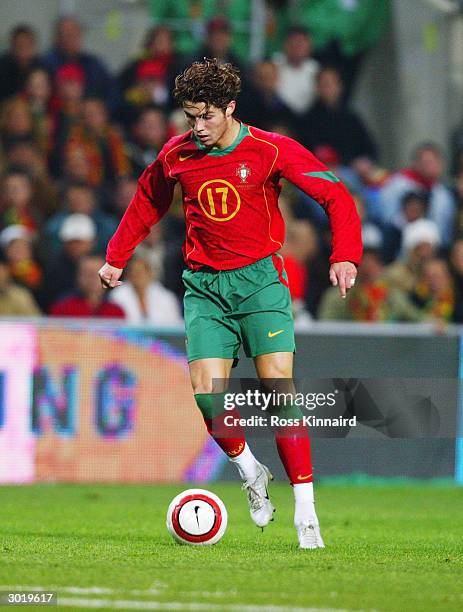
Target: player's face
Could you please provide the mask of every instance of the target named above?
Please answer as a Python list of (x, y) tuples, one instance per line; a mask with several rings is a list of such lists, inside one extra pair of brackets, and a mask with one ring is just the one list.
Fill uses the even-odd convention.
[(207, 147), (211, 147), (217, 145), (229, 128), (231, 115), (234, 109), (234, 101), (227, 108), (225, 112), (221, 109), (211, 106), (207, 107), (205, 103), (188, 103), (183, 106), (187, 121), (193, 132), (203, 145)]

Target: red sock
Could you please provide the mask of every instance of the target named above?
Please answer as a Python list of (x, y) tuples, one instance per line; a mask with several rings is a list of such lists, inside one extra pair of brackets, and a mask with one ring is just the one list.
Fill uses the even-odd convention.
[[(240, 418), (239, 412), (235, 408), (228, 410), (217, 416), (212, 419), (204, 418), (209, 434), (213, 437), (215, 441), (228, 456), (234, 458), (240, 455), (245, 447), (245, 436), (243, 427), (240, 424), (226, 425), (224, 421), (225, 417)], [(230, 422), (229, 418), (226, 422)]]
[(312, 483), (312, 469), (310, 439), (306, 427), (302, 425), (297, 426), (279, 427), (275, 432), (275, 439), (279, 455), (291, 483), (292, 484)]

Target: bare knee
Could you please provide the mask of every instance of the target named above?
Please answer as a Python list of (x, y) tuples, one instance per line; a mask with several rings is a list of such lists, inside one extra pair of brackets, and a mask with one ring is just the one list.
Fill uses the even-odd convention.
[(213, 389), (217, 388), (214, 387), (212, 379), (205, 376), (191, 381), (194, 394), (206, 394), (217, 393), (218, 391)]
[(190, 378), (194, 394), (204, 394), (221, 393), (225, 391), (228, 381), (233, 360), (217, 359), (210, 359), (198, 360), (190, 363)]
[(291, 379), (291, 368), (280, 367), (277, 365), (273, 365), (266, 368), (264, 375), (260, 378), (277, 379)]
[(291, 379), (293, 372), (293, 353), (282, 353), (284, 352), (264, 355), (255, 358), (256, 371), (260, 379)]

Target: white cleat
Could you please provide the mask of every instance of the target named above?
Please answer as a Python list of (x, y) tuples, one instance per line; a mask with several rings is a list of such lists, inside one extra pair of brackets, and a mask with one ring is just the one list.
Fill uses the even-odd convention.
[(317, 520), (315, 519), (309, 522), (300, 524), (296, 526), (300, 549), (309, 549), (324, 548), (325, 546), (320, 533), (320, 528)]
[(273, 514), (275, 509), (270, 501), (268, 494), (268, 486), (269, 480), (273, 480), (273, 476), (265, 465), (258, 463), (257, 476), (254, 480), (247, 480), (243, 483), (242, 490), (246, 491), (251, 517), (254, 523), (259, 527), (263, 529), (269, 522), (273, 520)]

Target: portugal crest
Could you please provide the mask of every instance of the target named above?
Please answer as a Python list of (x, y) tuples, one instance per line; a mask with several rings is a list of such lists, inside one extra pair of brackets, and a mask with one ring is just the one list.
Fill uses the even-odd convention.
[(239, 176), (240, 179), (242, 183), (245, 183), (248, 177), (251, 173), (251, 169), (244, 163), (241, 163), (238, 167), (236, 171), (236, 175)]

